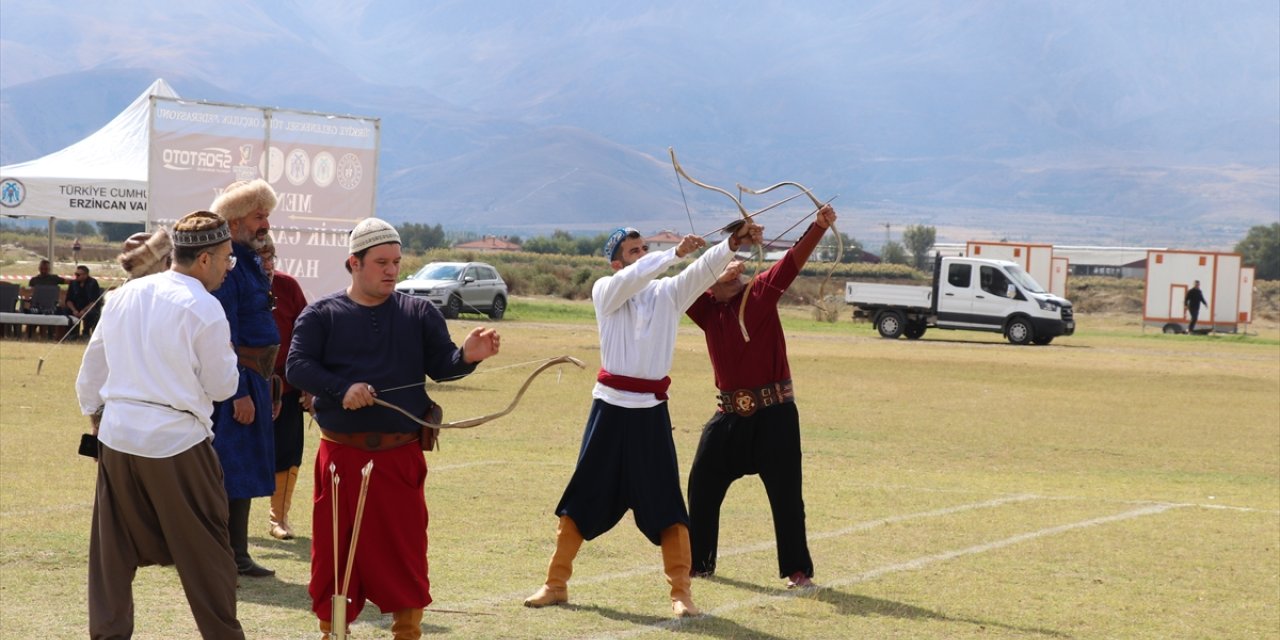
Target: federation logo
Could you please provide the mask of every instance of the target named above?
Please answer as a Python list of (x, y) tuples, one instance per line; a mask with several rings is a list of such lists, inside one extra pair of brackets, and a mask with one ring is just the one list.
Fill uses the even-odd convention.
[(4, 178), (0, 183), (0, 206), (8, 208), (13, 208), (22, 204), (25, 199), (26, 193), (25, 185), (17, 179), (9, 178)]
[(295, 148), (290, 151), (285, 161), (285, 174), (289, 182), (294, 186), (298, 186), (307, 181), (310, 176), (310, 158), (304, 150)]
[(337, 181), (340, 186), (347, 190), (352, 190), (360, 185), (362, 178), (362, 166), (360, 160), (355, 154), (347, 153), (340, 158), (337, 165)]
[(316, 154), (312, 164), (312, 179), (316, 186), (320, 188), (325, 188), (331, 185), (336, 176), (336, 162), (332, 154), (327, 151), (322, 151)]
[(277, 147), (271, 146), (268, 151), (260, 156), (259, 163), (259, 172), (266, 177), (269, 183), (274, 184), (278, 182), (283, 175), (284, 169), (284, 153)]

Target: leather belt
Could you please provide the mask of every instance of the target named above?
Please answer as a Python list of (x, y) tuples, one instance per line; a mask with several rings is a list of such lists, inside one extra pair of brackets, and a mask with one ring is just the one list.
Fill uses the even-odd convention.
[(795, 401), (792, 381), (789, 379), (756, 388), (747, 388), (730, 391), (721, 391), (718, 395), (719, 410), (724, 413), (734, 413), (743, 417), (749, 417), (761, 408)]
[(239, 346), (235, 347), (239, 364), (258, 373), (265, 379), (270, 379), (273, 374), (276, 359), (279, 348), (279, 344), (260, 347)]
[(411, 443), (419, 443), (420, 434), (416, 432), (410, 433), (368, 432), (344, 433), (321, 429), (321, 438), (333, 442), (367, 451), (380, 451), (396, 448)]

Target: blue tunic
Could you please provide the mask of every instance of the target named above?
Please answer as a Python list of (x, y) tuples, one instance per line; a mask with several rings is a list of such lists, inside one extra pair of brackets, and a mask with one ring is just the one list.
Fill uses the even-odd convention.
[[(235, 395), (229, 400), (215, 404), (213, 417), (214, 447), (223, 466), (225, 487), (229, 500), (273, 495), (275, 481), (274, 429), (269, 382), (254, 370), (241, 366), (239, 386)], [(258, 255), (247, 245), (233, 242), (232, 246), (237, 265), (213, 294), (221, 302), (230, 326), (232, 343), (237, 346), (261, 347), (279, 344), (279, 335), (271, 309), (270, 283), (262, 269)], [(241, 424), (234, 419), (233, 400), (247, 396), (253, 399), (255, 418), (251, 424)]]
[(444, 318), (429, 301), (396, 293), (379, 305), (368, 307), (352, 301), (343, 290), (308, 305), (296, 322), (286, 364), (286, 375), (290, 384), (314, 394), (315, 417), (323, 429), (345, 433), (368, 432), (418, 432), (420, 426), (397, 412), (381, 406), (372, 406), (354, 411), (342, 409), (342, 400), (348, 388), (357, 381), (371, 384), (377, 389), (395, 389), (378, 393), (379, 398), (401, 407), (413, 415), (424, 416), (430, 401), (423, 386), (424, 374), (436, 381), (455, 379), (473, 372), (477, 365), (463, 362), (461, 352), (450, 339)]

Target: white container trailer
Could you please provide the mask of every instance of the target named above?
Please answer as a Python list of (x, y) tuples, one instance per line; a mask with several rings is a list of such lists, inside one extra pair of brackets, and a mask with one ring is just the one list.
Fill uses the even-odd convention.
[(1242, 267), (1240, 273), (1241, 273), (1239, 294), (1239, 300), (1238, 319), (1240, 324), (1246, 325), (1252, 322), (1253, 292), (1256, 269), (1253, 267)]
[[(1053, 245), (1047, 244), (1015, 243), (987, 241), (968, 241), (966, 245), (966, 256), (985, 259), (1010, 261), (1017, 264), (1050, 292), (1056, 296), (1065, 298), (1067, 270), (1064, 263), (1060, 265), (1054, 257)], [(1060, 271), (1057, 266), (1064, 266)]]
[[(1147, 272), (1143, 321), (1145, 326), (1157, 326), (1167, 333), (1183, 333), (1189, 329), (1190, 317), (1184, 305), (1186, 293), (1198, 280), (1207, 305), (1201, 308), (1196, 327), (1197, 331), (1237, 332), (1240, 324), (1247, 323), (1252, 315), (1252, 274), (1246, 274), (1240, 254), (1203, 251), (1171, 250), (1148, 250), (1147, 255)], [(1250, 284), (1245, 286), (1246, 276)]]

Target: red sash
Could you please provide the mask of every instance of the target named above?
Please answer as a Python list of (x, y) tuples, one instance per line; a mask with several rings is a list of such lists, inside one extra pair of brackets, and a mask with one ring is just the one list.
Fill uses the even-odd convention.
[(609, 373), (601, 367), (597, 376), (597, 381), (606, 386), (623, 391), (642, 393), (651, 393), (659, 400), (667, 400), (668, 396), (666, 392), (669, 388), (671, 383), (671, 378), (667, 376), (659, 380), (653, 380), (637, 378)]

